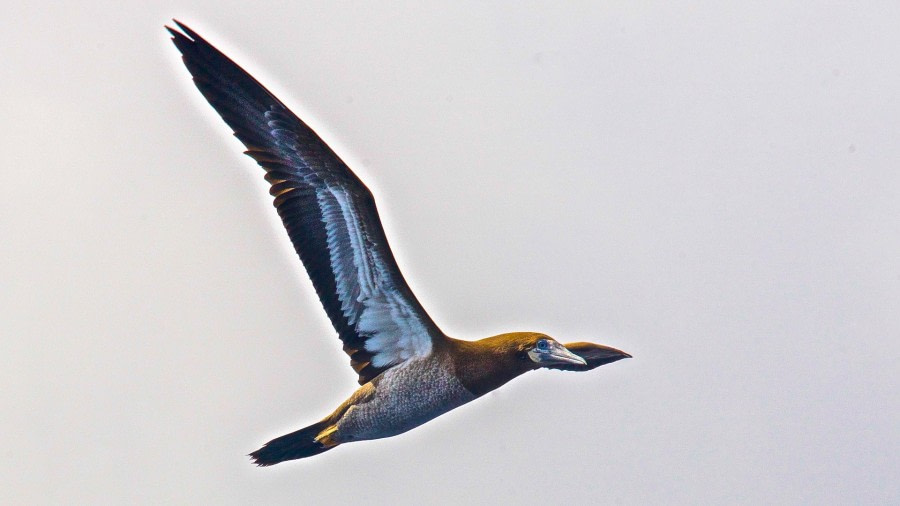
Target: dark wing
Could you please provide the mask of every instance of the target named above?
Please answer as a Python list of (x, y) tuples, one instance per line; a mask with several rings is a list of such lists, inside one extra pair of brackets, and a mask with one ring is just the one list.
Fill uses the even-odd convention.
[(351, 365), (359, 374), (359, 383), (364, 384), (388, 368), (409, 359), (429, 355), (435, 339), (444, 339), (443, 334), (426, 313), (406, 283), (389, 248), (371, 192), (330, 148), (302, 121), (249, 74), (186, 26), (175, 20), (182, 33), (167, 27), (198, 89), (247, 147), (246, 153), (264, 168), (277, 211), (331, 321), (351, 358)]

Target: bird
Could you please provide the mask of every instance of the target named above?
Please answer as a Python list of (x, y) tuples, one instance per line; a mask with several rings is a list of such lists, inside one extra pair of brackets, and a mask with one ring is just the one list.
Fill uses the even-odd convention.
[(197, 88), (246, 148), (246, 153), (264, 169), (273, 204), (358, 377), (359, 388), (332, 412), (314, 424), (269, 441), (249, 455), (253, 463), (261, 467), (313, 456), (347, 443), (391, 437), (410, 430), (494, 390), (522, 374), (542, 368), (569, 371), (587, 371), (632, 356), (609, 346), (586, 342), (562, 343), (542, 332), (511, 332), (473, 341), (450, 338), (438, 328), (408, 286), (394, 258), (378, 214), (373, 194), (339, 156), (306, 124), (252, 76), (182, 22), (173, 19), (176, 28), (165, 26)]

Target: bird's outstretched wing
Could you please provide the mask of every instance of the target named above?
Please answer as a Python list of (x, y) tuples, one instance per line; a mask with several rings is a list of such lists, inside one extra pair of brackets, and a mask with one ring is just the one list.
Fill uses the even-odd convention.
[(431, 352), (434, 342), (445, 337), (422, 307), (403, 278), (387, 242), (371, 192), (317, 134), (249, 74), (185, 25), (175, 21), (180, 31), (167, 27), (198, 89), (231, 128), (236, 136), (247, 148), (246, 153), (264, 168), (277, 211), (331, 321), (343, 342), (362, 385), (387, 369), (412, 358), (426, 356)]

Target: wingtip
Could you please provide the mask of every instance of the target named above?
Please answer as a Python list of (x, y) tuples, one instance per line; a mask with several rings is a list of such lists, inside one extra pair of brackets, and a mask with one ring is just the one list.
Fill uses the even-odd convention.
[(173, 40), (177, 37), (184, 37), (184, 34), (175, 30), (175, 29), (167, 25), (164, 25), (164, 27), (172, 36)]
[(201, 37), (189, 27), (177, 19), (172, 18), (172, 23), (177, 26), (177, 30), (167, 25), (163, 26), (176, 38), (183, 38), (193, 42), (203, 41), (202, 37)]
[(206, 43), (206, 40), (185, 24), (179, 21), (173, 19), (173, 20), (183, 32), (189, 36), (193, 41)]

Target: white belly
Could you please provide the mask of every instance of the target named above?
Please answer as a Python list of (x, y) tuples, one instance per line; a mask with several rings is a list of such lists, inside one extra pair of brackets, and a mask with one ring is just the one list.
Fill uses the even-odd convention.
[[(363, 386), (353, 397), (362, 394), (370, 399), (350, 407), (337, 423), (337, 430), (333, 437), (338, 442), (346, 442), (389, 437), (405, 432), (463, 404), (475, 399), (474, 395), (464, 388), (457, 378), (440, 368), (435, 368), (432, 361), (414, 360), (390, 369), (370, 384)], [(374, 393), (364, 392), (374, 387)]]

